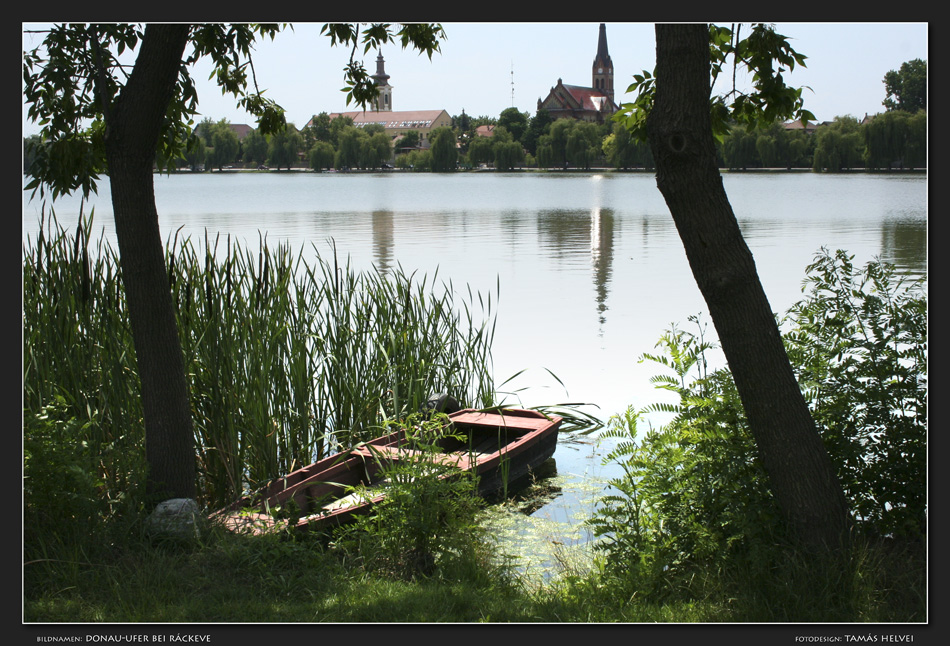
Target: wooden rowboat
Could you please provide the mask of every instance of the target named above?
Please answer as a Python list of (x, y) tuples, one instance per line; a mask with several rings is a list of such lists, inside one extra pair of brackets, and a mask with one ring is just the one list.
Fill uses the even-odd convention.
[[(284, 527), (302, 531), (322, 529), (349, 522), (359, 515), (368, 513), (386, 495), (381, 489), (373, 490), (384, 479), (387, 465), (403, 460), (418, 459), (420, 453), (409, 447), (403, 430), (371, 440), (343, 453), (325, 458), (282, 477), (210, 517), (233, 531), (261, 533)], [(479, 494), (488, 498), (518, 489), (527, 482), (531, 473), (554, 454), (561, 418), (523, 409), (504, 409), (490, 412), (465, 409), (449, 414), (450, 431), (438, 440), (439, 452), (428, 455), (428, 459), (477, 474)]]

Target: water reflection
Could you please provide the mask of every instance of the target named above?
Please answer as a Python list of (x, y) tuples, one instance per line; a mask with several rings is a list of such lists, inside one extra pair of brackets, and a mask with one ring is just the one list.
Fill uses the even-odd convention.
[(388, 271), (393, 264), (394, 230), (394, 212), (389, 210), (377, 210), (372, 212), (371, 219), (371, 226), (373, 257), (373, 262), (382, 273)]
[(927, 254), (920, 251), (927, 249), (927, 222), (898, 220), (886, 220), (882, 223), (881, 232), (881, 259), (895, 265), (899, 274), (905, 275), (909, 278), (927, 278)]
[(608, 307), (614, 248), (614, 241), (617, 225), (613, 210), (596, 206), (589, 211), (567, 211), (559, 210), (538, 212), (538, 238), (541, 249), (559, 264), (567, 265), (567, 270), (576, 270), (589, 265), (593, 284), (595, 307), (599, 324), (599, 333), (602, 337)]
[(608, 285), (610, 281), (613, 258), (615, 219), (613, 213), (610, 209), (602, 209), (598, 207), (591, 212), (591, 258), (596, 299), (600, 327), (599, 334), (603, 336), (603, 327), (606, 321), (605, 313), (607, 309), (608, 293)]

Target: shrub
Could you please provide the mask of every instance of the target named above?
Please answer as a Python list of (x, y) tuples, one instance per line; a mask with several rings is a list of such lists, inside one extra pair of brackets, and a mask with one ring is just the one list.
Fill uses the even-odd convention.
[[(676, 393), (680, 401), (674, 404), (654, 404), (638, 411), (632, 407), (611, 419), (604, 437), (618, 440), (604, 461), (618, 461), (624, 473), (608, 483), (616, 492), (604, 497), (601, 509), (588, 521), (603, 540), (598, 547), (608, 556), (602, 563), (606, 575), (636, 582), (641, 589), (659, 592), (689, 578), (698, 567), (715, 570), (766, 541), (780, 520), (769, 490), (766, 476), (756, 457), (756, 450), (730, 373), (724, 369), (708, 372), (705, 353), (716, 347), (708, 341), (698, 317), (690, 317), (700, 330), (695, 334), (672, 327), (658, 342), (666, 354), (644, 354), (641, 360), (651, 360), (673, 372), (652, 377), (658, 388)], [(641, 438), (640, 424), (648, 412), (672, 413), (672, 421), (658, 428), (648, 428)]]
[(420, 576), (456, 576), (460, 574), (475, 575), (487, 554), (485, 530), (478, 527), (477, 515), (482, 505), (474, 474), (441, 464), (432, 458), (439, 450), (438, 441), (447, 427), (447, 416), (438, 413), (430, 421), (413, 415), (402, 426), (406, 433), (407, 447), (416, 452), (412, 458), (402, 459), (383, 465), (386, 497), (374, 506), (370, 515), (358, 518), (354, 524), (342, 527), (336, 543), (343, 553), (355, 556), (366, 570), (394, 577), (410, 579)]
[[(672, 372), (652, 378), (657, 387), (678, 394), (676, 404), (655, 404), (639, 410), (632, 407), (612, 419), (604, 436), (618, 441), (604, 460), (618, 462), (624, 473), (610, 482), (612, 490), (589, 523), (601, 539), (602, 572), (653, 593), (683, 584), (692, 587), (696, 579), (729, 569), (732, 573), (781, 567), (781, 523), (729, 370), (707, 371), (706, 354), (716, 347), (708, 341), (698, 317), (690, 317), (700, 331), (691, 334), (673, 327), (659, 341), (663, 354), (644, 354), (641, 359), (655, 362)], [(783, 335), (793, 367), (852, 508), (860, 535), (866, 538), (920, 539), (926, 535), (926, 300), (921, 281), (907, 285), (894, 278), (894, 267), (876, 260), (857, 272), (846, 253), (821, 250), (808, 268), (804, 286), (809, 292), (787, 312)], [(672, 421), (658, 428), (639, 429), (647, 412), (672, 413)]]
[(927, 373), (927, 305), (923, 281), (908, 284), (896, 278), (893, 265), (871, 261), (861, 272), (852, 263), (853, 257), (840, 250), (833, 254), (823, 249), (809, 267), (805, 285), (810, 292), (790, 309), (786, 319), (792, 329), (783, 338), (814, 418), (837, 467), (838, 475), (860, 527), (866, 533), (877, 536), (921, 537), (926, 533)]

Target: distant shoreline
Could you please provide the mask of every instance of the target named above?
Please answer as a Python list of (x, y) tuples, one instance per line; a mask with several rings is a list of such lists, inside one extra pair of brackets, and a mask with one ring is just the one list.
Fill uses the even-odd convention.
[[(344, 174), (415, 173), (433, 173), (433, 171), (414, 171), (410, 169), (379, 169), (317, 170), (300, 167), (288, 169), (272, 169), (238, 168), (204, 171), (192, 171), (185, 168), (171, 171), (153, 171), (157, 174), (182, 174), (205, 173), (211, 174), (248, 173), (293, 173)], [(720, 168), (720, 173), (739, 174), (762, 173), (788, 174), (799, 173), (834, 174), (868, 174), (881, 175), (914, 174), (927, 174), (927, 168), (878, 170), (858, 168), (834, 172), (818, 171), (808, 168), (750, 168), (741, 170), (735, 169)], [(499, 171), (489, 168), (458, 169), (449, 173), (436, 173), (440, 174), (461, 173), (534, 173), (538, 172), (553, 173), (608, 173), (631, 174), (654, 173), (655, 169), (636, 168), (626, 169), (618, 169), (610, 167), (593, 167), (589, 169), (569, 168), (546, 168), (526, 167), (503, 171)]]

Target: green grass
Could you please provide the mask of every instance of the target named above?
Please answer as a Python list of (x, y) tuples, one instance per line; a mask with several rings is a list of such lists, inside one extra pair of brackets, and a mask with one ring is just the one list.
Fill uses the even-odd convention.
[[(32, 562), (24, 566), (24, 621), (32, 622), (363, 623), (509, 622), (530, 623), (699, 623), (922, 622), (926, 620), (926, 560), (920, 549), (878, 545), (858, 549), (846, 582), (831, 568), (810, 575), (807, 560), (791, 555), (786, 561), (757, 569), (711, 572), (688, 587), (679, 586), (665, 594), (646, 594), (635, 581), (604, 577), (590, 559), (564, 560), (553, 563), (544, 578), (537, 570), (521, 574), (504, 555), (506, 544), (480, 540), (488, 548), (467, 550), (462, 558), (428, 576), (402, 576), (384, 568), (369, 567), (319, 535), (245, 537), (213, 529), (194, 545), (149, 543), (133, 530), (123, 543), (88, 545), (68, 559)], [(518, 514), (517, 505), (501, 505), (479, 515), (481, 527), (496, 527), (491, 514)], [(544, 495), (544, 482), (525, 495)], [(550, 536), (541, 532), (533, 539), (540, 543), (549, 542)]]

